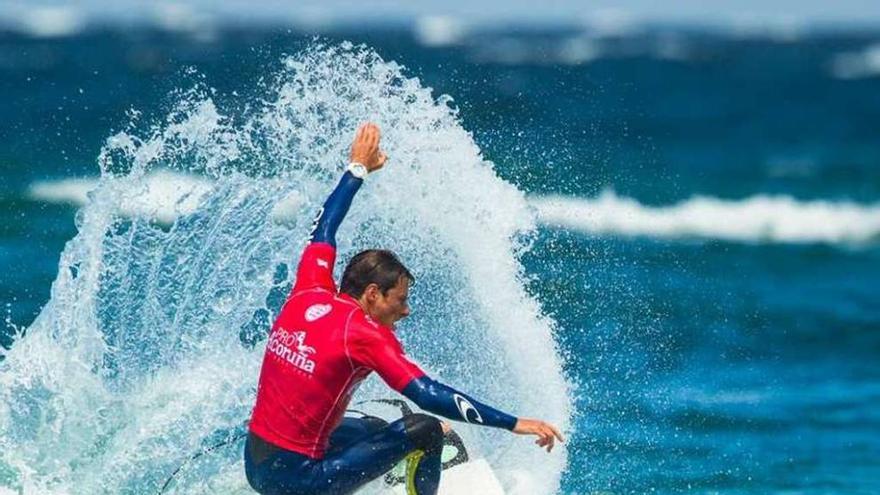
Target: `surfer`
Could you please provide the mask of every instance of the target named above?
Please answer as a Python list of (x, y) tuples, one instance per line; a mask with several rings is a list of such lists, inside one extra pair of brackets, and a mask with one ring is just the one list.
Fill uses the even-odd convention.
[(391, 469), (407, 456), (415, 468), (407, 470), (408, 493), (436, 494), (441, 472), (441, 452), (448, 425), (431, 415), (416, 412), (390, 423), (374, 418), (343, 417), (348, 404), (358, 385), (374, 370), (390, 386), (424, 410), (451, 419), (537, 436), (536, 444), (551, 452), (556, 439), (563, 441), (557, 428), (541, 420), (513, 417), (433, 379), (407, 358), (394, 332), (396, 322), (409, 315), (408, 291), (415, 278), (391, 251), (372, 249), (356, 254), (346, 266), (338, 292), (333, 277), (336, 231), (367, 175), (383, 167), (387, 157), (379, 148), (380, 129), (370, 122), (359, 127), (351, 148), (349, 167), (321, 209), (299, 263), (294, 286), (270, 332), (261, 372), (244, 455), (247, 480), (261, 494), (340, 494), (352, 492)]

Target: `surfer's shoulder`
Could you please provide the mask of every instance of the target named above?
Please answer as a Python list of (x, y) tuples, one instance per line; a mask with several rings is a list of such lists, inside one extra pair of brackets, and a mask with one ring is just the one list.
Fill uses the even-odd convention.
[(346, 332), (350, 341), (359, 342), (366, 345), (373, 344), (380, 342), (387, 342), (389, 337), (393, 338), (393, 331), (385, 326), (375, 321), (358, 306), (352, 310), (351, 314), (345, 320)]

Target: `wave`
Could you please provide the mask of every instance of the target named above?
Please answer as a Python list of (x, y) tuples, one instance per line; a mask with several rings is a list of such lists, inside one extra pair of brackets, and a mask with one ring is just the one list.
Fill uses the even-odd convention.
[(50, 38), (76, 35), (85, 28), (87, 19), (83, 12), (75, 7), (58, 5), (52, 6), (28, 6), (21, 4), (4, 7), (0, 7), (0, 28), (4, 22), (24, 33), (36, 38)]
[[(139, 217), (153, 219), (161, 223), (170, 224), (180, 216), (192, 213), (197, 209), (200, 199), (212, 189), (212, 181), (193, 175), (164, 170), (160, 170), (146, 175), (138, 188), (128, 194), (128, 201), (118, 204), (117, 213), (128, 217)], [(100, 179), (78, 178), (70, 178), (53, 181), (41, 181), (33, 183), (28, 190), (28, 196), (34, 200), (52, 203), (70, 204), (79, 207), (87, 205), (89, 201), (89, 193), (97, 189), (100, 183)]]
[(534, 197), (529, 201), (536, 210), (540, 223), (595, 234), (606, 234), (668, 238), (696, 237), (744, 242), (855, 244), (868, 242), (880, 237), (880, 205), (867, 206), (845, 201), (836, 202), (824, 200), (802, 201), (786, 196), (757, 195), (741, 200), (727, 200), (711, 197), (697, 196), (672, 206), (658, 207), (646, 206), (633, 199), (619, 196), (609, 189), (593, 199), (582, 199), (557, 196)]
[(862, 51), (841, 53), (836, 55), (833, 59), (831, 65), (831, 71), (833, 76), (839, 79), (849, 80), (876, 77), (880, 77), (880, 43), (865, 47)]
[[(446, 101), (371, 50), (346, 44), (330, 47), (317, 45), (284, 60), (280, 72), (255, 89), (256, 97), (233, 107), (250, 109), (230, 116), (214, 105), (209, 88), (173, 93), (173, 111), (155, 124), (131, 122), (130, 129), (110, 137), (99, 155), (100, 178), (35, 183), (28, 191), (33, 200), (75, 203), (77, 235), (64, 246), (48, 304), (0, 360), (0, 490), (28, 493), (156, 493), (170, 473), (195, 452), (238, 433), (251, 409), (268, 326), (293, 282), (291, 265), (303, 246), (315, 213), (341, 174), (354, 128), (363, 120), (374, 120), (383, 128), (390, 164), (364, 187), (338, 236), (340, 262), (368, 246), (392, 248), (416, 273), (420, 283), (412, 292), (414, 315), (401, 325), (400, 334), (410, 355), (438, 377), (516, 413), (545, 418), (567, 428), (573, 392), (563, 372), (551, 321), (528, 292), (520, 257), (526, 250), (535, 219), (523, 193), (498, 177)], [(526, 448), (507, 432), (462, 426), (458, 429), (477, 457), (485, 457), (511, 494), (548, 494), (557, 491), (566, 462), (565, 450), (548, 455), (537, 448)], [(180, 473), (171, 493), (246, 493), (239, 443), (207, 455)], [(388, 397), (389, 389), (375, 377), (361, 384), (357, 399)], [(381, 481), (365, 493), (385, 492)]]
[(440, 47), (454, 45), (460, 42), (465, 36), (467, 32), (466, 23), (452, 16), (436, 15), (428, 15), (417, 18), (413, 24), (413, 33), (416, 39), (422, 46), (431, 47)]
[[(646, 206), (633, 199), (619, 196), (611, 190), (607, 190), (594, 200), (556, 196), (530, 197), (529, 202), (536, 212), (539, 223), (595, 234), (603, 234), (668, 238), (698, 237), (747, 242), (826, 243), (864, 243), (880, 237), (880, 206), (864, 206), (852, 202), (814, 201), (799, 201), (787, 196), (758, 195), (742, 200), (725, 200), (699, 195), (676, 205), (663, 207)], [(166, 170), (159, 170), (145, 175), (140, 189), (129, 193), (129, 199), (116, 211), (120, 215), (143, 218), (169, 225), (181, 216), (196, 212), (201, 198), (212, 190), (215, 181), (202, 177)], [(88, 205), (90, 192), (98, 187), (99, 179), (75, 178), (36, 182), (29, 187), (28, 196), (37, 201), (69, 204), (79, 207)], [(306, 199), (295, 190), (277, 201), (270, 217), (279, 222), (293, 221)]]
[[(170, 225), (180, 218), (198, 211), (201, 200), (217, 186), (217, 181), (207, 177), (161, 169), (144, 174), (139, 188), (126, 192), (127, 201), (118, 204), (115, 213), (128, 218), (139, 218), (165, 225)], [(37, 181), (28, 187), (27, 196), (34, 201), (83, 207), (89, 204), (89, 193), (100, 188), (100, 178), (68, 178), (59, 180)], [(278, 199), (271, 213), (271, 218), (278, 222), (294, 222), (305, 200), (302, 194), (295, 190)]]

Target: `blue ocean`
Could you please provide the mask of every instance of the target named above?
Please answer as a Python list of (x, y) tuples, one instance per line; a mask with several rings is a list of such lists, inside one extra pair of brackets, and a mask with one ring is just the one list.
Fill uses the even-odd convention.
[[(394, 249), (415, 273), (411, 316), (398, 331), (410, 355), (439, 378), (508, 411), (555, 422), (567, 433), (566, 444), (548, 455), (523, 437), (461, 425), (460, 433), (512, 494), (880, 494), (880, 37), (880, 30), (747, 31), (661, 26), (607, 34), (574, 28), (491, 28), (457, 33), (390, 25), (367, 32), (341, 27), (320, 32), (241, 26), (189, 32), (137, 26), (96, 28), (60, 35), (0, 31), (0, 293), (5, 319), (0, 338), (0, 494), (156, 494), (174, 470), (184, 465), (165, 493), (247, 493), (239, 441), (185, 463), (192, 455), (241, 434), (251, 409), (267, 330), (284, 299), (313, 216), (345, 166), (347, 147), (358, 123), (371, 119), (381, 126), (389, 163), (364, 186), (339, 234), (340, 260), (370, 246)], [(378, 379), (370, 379), (355, 400), (393, 395)], [(372, 484), (364, 493), (384, 493), (382, 484)]]

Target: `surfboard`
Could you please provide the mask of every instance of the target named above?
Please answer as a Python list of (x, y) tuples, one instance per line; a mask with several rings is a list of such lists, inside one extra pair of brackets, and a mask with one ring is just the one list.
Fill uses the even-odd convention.
[[(485, 458), (474, 458), (469, 452), (462, 438), (454, 431), (449, 431), (444, 438), (444, 446), (441, 456), (442, 469), (440, 484), (438, 488), (438, 495), (469, 495), (477, 493), (484, 495), (503, 495), (504, 491), (493, 469)], [(405, 482), (408, 463), (414, 462), (408, 458), (400, 462), (384, 477), (385, 483), (393, 488), (392, 492), (398, 495), (408, 495)], [(369, 402), (387, 404), (399, 410), (402, 416), (413, 413), (406, 402), (398, 399), (381, 399)], [(394, 417), (385, 417), (389, 422), (400, 418)]]
[[(489, 495), (504, 495), (504, 491), (492, 468), (484, 458), (478, 458), (443, 470), (437, 495), (470, 495), (474, 494)], [(398, 495), (408, 495), (404, 483), (393, 487), (393, 494)]]

